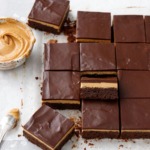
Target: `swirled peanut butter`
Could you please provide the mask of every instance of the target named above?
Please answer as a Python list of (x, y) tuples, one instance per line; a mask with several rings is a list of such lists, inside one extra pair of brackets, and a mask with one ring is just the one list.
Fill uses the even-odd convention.
[(14, 19), (8, 18), (4, 18), (0, 19), (0, 62), (5, 62), (9, 61), (16, 60), (19, 58), (26, 56), (26, 57), (29, 56), (31, 50), (35, 41), (35, 39), (32, 33), (32, 32), (29, 27), (25, 24), (18, 21)]

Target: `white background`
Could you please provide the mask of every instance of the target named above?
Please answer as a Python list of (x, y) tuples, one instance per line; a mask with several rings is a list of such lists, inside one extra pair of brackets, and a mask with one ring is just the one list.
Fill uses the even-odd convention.
[[(46, 34), (37, 30), (33, 30), (34, 34), (36, 38), (36, 43), (34, 47), (33, 51), (30, 57), (26, 63), (22, 66), (16, 69), (8, 71), (0, 71), (0, 119), (10, 109), (16, 107), (20, 109), (21, 113), (21, 119), (18, 125), (14, 130), (10, 131), (5, 138), (0, 150), (39, 150), (39, 148), (29, 142), (22, 136), (18, 138), (18, 134), (22, 134), (21, 124), (22, 126), (28, 121), (31, 116), (40, 106), (41, 94), (40, 95), (41, 89), (42, 78), (43, 62), (42, 64), (43, 56), (43, 43), (51, 39), (56, 39), (60, 42), (66, 42), (66, 37), (62, 35), (58, 36), (51, 34)], [(117, 14), (135, 14), (150, 15), (150, 1), (148, 0), (100, 0), (70, 0), (71, 8), (70, 16), (72, 19), (76, 19), (76, 14), (78, 10), (85, 10), (107, 12), (111, 12), (112, 15)], [(131, 150), (139, 149), (150, 150), (150, 140), (128, 140), (130, 141), (105, 139), (101, 140), (89, 140), (87, 143), (82, 139), (77, 140), (76, 135), (63, 147), (63, 150), (71, 150), (69, 149), (78, 150), (82, 150), (86, 147), (87, 150), (116, 150), (120, 149)], [(25, 22), (27, 21), (27, 17), (33, 5), (34, 0), (0, 0), (0, 17), (12, 17), (16, 18)], [(70, 111), (66, 110), (64, 111), (59, 111), (63, 114), (68, 117), (74, 117), (77, 119), (82, 114), (78, 111)], [(93, 143), (95, 146), (88, 146), (88, 143)], [(34, 79), (39, 76), (38, 80)], [(71, 147), (75, 145), (74, 149)], [(21, 104), (23, 101), (23, 105)]]

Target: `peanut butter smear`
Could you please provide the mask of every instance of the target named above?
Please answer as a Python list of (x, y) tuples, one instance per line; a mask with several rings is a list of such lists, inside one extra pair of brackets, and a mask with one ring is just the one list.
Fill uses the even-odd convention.
[(8, 116), (9, 115), (13, 116), (16, 120), (17, 122), (19, 120), (20, 116), (19, 109), (15, 108), (11, 110), (8, 112)]
[(32, 32), (29, 27), (25, 24), (14, 19), (8, 18), (4, 18), (0, 19), (0, 62), (5, 62), (15, 60), (21, 58), (25, 56), (28, 57), (35, 41), (34, 34), (33, 36)]

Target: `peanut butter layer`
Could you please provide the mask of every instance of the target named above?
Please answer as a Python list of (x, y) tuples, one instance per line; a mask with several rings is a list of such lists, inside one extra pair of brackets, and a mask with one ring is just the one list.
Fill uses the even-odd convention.
[(80, 104), (80, 101), (78, 100), (42, 100), (42, 103), (49, 103), (62, 104)]
[(99, 83), (81, 83), (81, 88), (118, 88), (117, 83), (108, 83), (103, 82)]
[(5, 62), (14, 60), (25, 56), (28, 57), (35, 41), (35, 39), (30, 29), (27, 25), (20, 22), (14, 19), (8, 18), (4, 18), (0, 19), (0, 62)]
[(87, 132), (91, 131), (96, 132), (118, 132), (119, 134), (119, 130), (112, 130), (100, 129), (82, 129), (82, 132), (86, 132), (87, 130)]

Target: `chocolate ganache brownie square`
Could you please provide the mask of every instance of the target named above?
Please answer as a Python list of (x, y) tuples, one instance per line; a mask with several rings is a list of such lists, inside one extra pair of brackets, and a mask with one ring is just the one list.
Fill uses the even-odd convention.
[(117, 43), (121, 43), (119, 42), (124, 43), (129, 42), (130, 44), (130, 42), (134, 43), (145, 42), (145, 33), (144, 20), (142, 15), (115, 15), (114, 18), (113, 22), (114, 36), (114, 41)]
[(95, 77), (97, 78), (89, 77), (82, 77), (81, 79), (80, 94), (80, 98), (83, 99), (88, 99), (111, 100), (117, 100), (118, 98), (118, 86), (117, 77), (105, 77), (99, 78)]
[(43, 79), (42, 98), (42, 103), (45, 104), (46, 104), (54, 108), (63, 109), (71, 109), (80, 108), (80, 96), (79, 98), (80, 92), (80, 73), (78, 72), (60, 71), (45, 71), (43, 75)]
[(137, 99), (146, 98), (150, 98), (150, 71), (118, 71), (119, 87), (119, 94), (121, 99)]
[(36, 0), (32, 9), (28, 17), (28, 23), (30, 27), (36, 28), (40, 30), (55, 33), (60, 33), (65, 20), (69, 11), (69, 1), (67, 0)]
[(57, 43), (55, 44), (45, 44), (45, 53), (44, 66), (45, 70), (51, 70), (70, 71), (80, 71), (79, 66), (80, 68), (80, 51), (79, 44), (77, 43)]
[(111, 14), (109, 13), (94, 12), (78, 11), (77, 16), (77, 22), (76, 41), (79, 42), (110, 42), (111, 40)]
[(74, 124), (73, 122), (57, 112), (48, 106), (44, 105), (36, 111), (30, 119), (23, 127), (23, 135), (30, 141), (36, 145), (40, 147), (44, 150), (60, 150), (63, 145), (72, 137), (74, 129)]
[(118, 138), (119, 134), (119, 114), (118, 105), (118, 101), (109, 102), (96, 100), (83, 100), (82, 103), (82, 137), (87, 139), (100, 138)]
[(142, 43), (117, 43), (116, 46), (116, 53), (117, 65), (117, 69), (120, 70), (150, 70), (150, 44)]
[(80, 46), (80, 71), (82, 71), (82, 75), (86, 74), (89, 75), (95, 75), (93, 74), (102, 75), (104, 74), (109, 75), (116, 74), (116, 66), (115, 51), (114, 44), (109, 44), (91, 43), (81, 43)]
[(149, 43), (150, 43), (150, 16), (145, 16), (145, 23), (146, 37), (146, 42)]
[(150, 103), (150, 99), (122, 99), (120, 100), (121, 106), (121, 138), (150, 138), (150, 107), (149, 109)]

